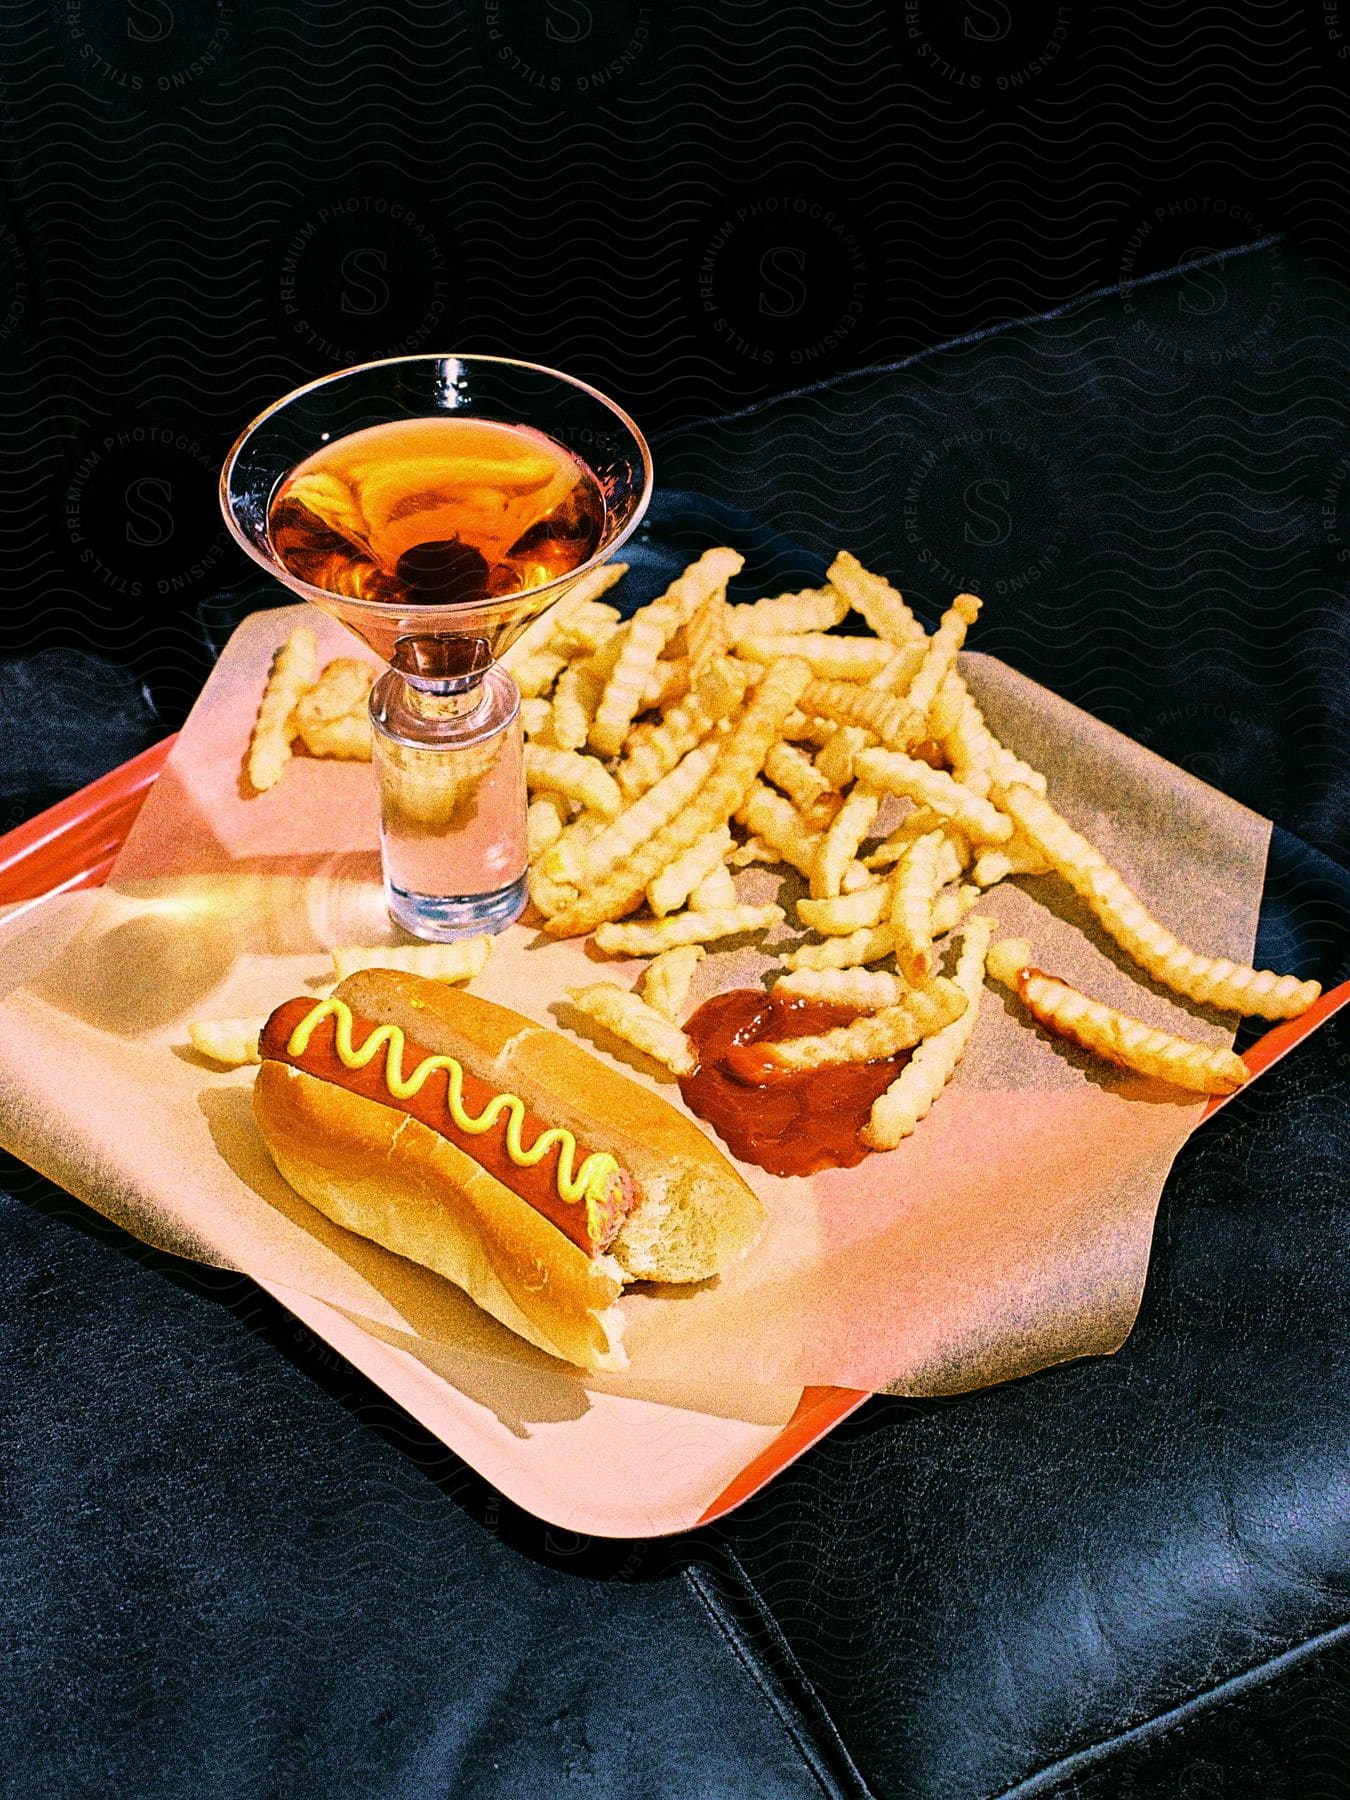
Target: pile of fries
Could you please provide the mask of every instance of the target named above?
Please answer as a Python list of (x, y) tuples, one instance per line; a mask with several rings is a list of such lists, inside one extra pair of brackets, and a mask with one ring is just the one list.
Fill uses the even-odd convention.
[[(754, 862), (792, 866), (810, 886), (795, 912), (812, 937), (778, 956), (782, 991), (850, 1007), (856, 1021), (823, 1035), (757, 1045), (743, 1058), (748, 1079), (915, 1050), (899, 1078), (875, 1105), (864, 1137), (873, 1149), (892, 1148), (913, 1131), (941, 1094), (972, 1034), (987, 975), (1010, 986), (1038, 1025), (1112, 1063), (1204, 1093), (1232, 1093), (1248, 1075), (1237, 1056), (1155, 1030), (1036, 968), (1025, 940), (994, 941), (995, 921), (972, 910), (1007, 877), (1059, 874), (1095, 914), (1105, 931), (1148, 976), (1198, 1004), (1275, 1019), (1296, 1016), (1318, 997), (1318, 985), (1194, 953), (1151, 916), (1106, 859), (1053, 808), (1044, 777), (993, 737), (956, 663), (981, 601), (958, 594), (930, 637), (895, 588), (841, 551), (821, 588), (730, 606), (725, 591), (743, 559), (720, 547), (703, 555), (629, 623), (591, 593), (566, 600), (510, 654), (526, 706), (532, 898), (551, 936), (591, 933), (602, 952), (652, 957), (637, 993), (605, 981), (571, 991), (572, 1000), (599, 1025), (683, 1074), (695, 1065), (692, 1043), (677, 1026), (704, 946), (784, 924), (783, 908), (740, 904), (730, 871)], [(937, 972), (950, 934), (960, 938), (950, 978)], [(870, 635), (836, 633), (852, 611)]]
[[(1053, 808), (1043, 776), (994, 738), (956, 662), (981, 601), (958, 594), (930, 636), (893, 586), (841, 551), (823, 587), (731, 606), (726, 591), (743, 558), (721, 546), (708, 551), (629, 621), (600, 597), (625, 572), (622, 564), (596, 571), (529, 629), (504, 659), (521, 690), (529, 803), (530, 895), (549, 935), (591, 934), (601, 952), (651, 958), (637, 992), (607, 981), (571, 990), (573, 1003), (597, 1025), (682, 1075), (695, 1067), (694, 1046), (680, 1026), (693, 974), (708, 945), (784, 927), (785, 909), (740, 902), (733, 871), (753, 863), (788, 865), (808, 883), (796, 920), (811, 936), (778, 955), (782, 991), (850, 1007), (854, 1022), (821, 1035), (756, 1045), (749, 1077), (772, 1080), (776, 1074), (915, 1052), (874, 1108), (864, 1137), (872, 1149), (895, 1148), (942, 1094), (972, 1034), (987, 976), (1010, 987), (1037, 1025), (1111, 1063), (1203, 1093), (1232, 1093), (1248, 1075), (1237, 1056), (1155, 1030), (1037, 968), (1025, 940), (994, 941), (995, 921), (973, 909), (1007, 877), (1058, 874), (1090, 908), (1106, 932), (1148, 976), (1197, 1004), (1274, 1019), (1296, 1017), (1318, 997), (1319, 985), (1194, 953), (1155, 920), (1104, 857)], [(344, 728), (334, 663), (318, 678), (296, 635), (278, 656), (253, 739), (293, 728), (313, 751), (316, 719), (325, 754), (357, 754), (357, 730)], [(852, 612), (869, 635), (837, 633)], [(955, 933), (951, 975), (938, 968)]]
[(317, 639), (308, 626), (295, 628), (274, 659), (249, 744), (245, 772), (250, 789), (259, 794), (278, 783), (298, 741), (311, 756), (344, 760), (370, 760), (372, 753), (368, 701), (376, 670), (358, 658), (334, 658), (319, 671)]

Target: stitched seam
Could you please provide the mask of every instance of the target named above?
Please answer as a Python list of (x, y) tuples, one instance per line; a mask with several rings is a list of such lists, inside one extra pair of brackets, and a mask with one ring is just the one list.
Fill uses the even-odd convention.
[[(692, 1565), (684, 1571), (685, 1578), (711, 1621), (767, 1705), (783, 1733), (828, 1800), (844, 1800), (844, 1792), (825, 1765), (788, 1697), (779, 1691), (750, 1649), (739, 1626), (722, 1606), (702, 1570)], [(856, 1800), (876, 1800), (866, 1785), (843, 1744), (836, 1736), (836, 1748), (856, 1783)], [(797, 1666), (780, 1634), (778, 1647), (786, 1653), (792, 1668)], [(735, 1570), (745, 1579), (734, 1558), (728, 1558)]]
[(1350, 1640), (1350, 1622), (1345, 1622), (1206, 1688), (1136, 1726), (1060, 1758), (1000, 1791), (992, 1800), (1016, 1800), (1016, 1796), (1040, 1794), (1057, 1779), (1103, 1761), (1117, 1748), (1165, 1736), (1169, 1731), (1195, 1717), (1239, 1700), (1245, 1693), (1267, 1685), (1272, 1676), (1322, 1650)]
[(937, 343), (892, 362), (862, 366), (794, 390), (774, 394), (733, 412), (707, 416), (672, 427), (651, 437), (654, 450), (684, 432), (725, 424), (753, 416), (783, 402), (808, 397), (835, 389), (841, 382), (863, 376), (896, 373), (920, 364), (928, 359), (1023, 327), (1060, 318), (1093, 302), (1155, 284), (1241, 256), (1265, 250), (1283, 242), (1285, 233), (1275, 232), (1248, 245), (1234, 246), (1188, 263), (1089, 291), (1045, 312), (1018, 317)]

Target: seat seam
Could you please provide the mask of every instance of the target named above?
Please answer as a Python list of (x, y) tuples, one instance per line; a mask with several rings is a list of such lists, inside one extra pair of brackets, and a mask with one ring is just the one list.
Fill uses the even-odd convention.
[(1101, 1762), (1121, 1746), (1157, 1739), (1193, 1718), (1237, 1700), (1244, 1694), (1267, 1685), (1272, 1677), (1323, 1650), (1350, 1641), (1350, 1621), (1345, 1621), (1196, 1693), (1136, 1725), (1059, 1758), (993, 1795), (990, 1800), (1014, 1800), (1044, 1792), (1058, 1780)]
[[(827, 1800), (876, 1800), (827, 1714), (826, 1721), (834, 1737), (831, 1746), (853, 1785), (851, 1792), (836, 1779), (812, 1741), (809, 1722), (792, 1703), (791, 1697), (779, 1688), (754, 1653), (738, 1623), (719, 1600), (703, 1569), (693, 1564), (684, 1570), (684, 1577), (708, 1617), (770, 1710), (779, 1728)], [(757, 1606), (756, 1611), (791, 1668), (801, 1676), (795, 1657), (773, 1621)], [(753, 1602), (755, 1597), (734, 1555), (726, 1558), (732, 1571), (741, 1578), (742, 1589)]]
[(662, 448), (670, 439), (685, 433), (750, 418), (776, 405), (828, 392), (844, 381), (901, 372), (948, 352), (1032, 325), (1060, 319), (1078, 308), (1237, 258), (1274, 248), (1286, 242), (1286, 233), (1273, 232), (1248, 244), (1236, 245), (1180, 265), (1087, 291), (1047, 310), (1002, 321), (926, 346), (901, 358), (882, 363), (858, 366), (802, 387), (766, 396), (734, 411), (704, 417), (674, 425), (651, 437), (653, 449)]

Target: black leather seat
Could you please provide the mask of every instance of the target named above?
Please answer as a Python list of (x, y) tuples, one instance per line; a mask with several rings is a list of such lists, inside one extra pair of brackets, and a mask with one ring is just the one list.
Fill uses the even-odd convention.
[[(1319, 1034), (1187, 1144), (1166, 1187), (1142, 1317), (1121, 1354), (940, 1404), (878, 1398), (720, 1529), (668, 1544), (585, 1544), (522, 1518), (245, 1282), (169, 1264), (11, 1164), (0, 1219), (9, 1511), (0, 1551), (0, 1599), (13, 1649), (0, 1675), (16, 1792), (790, 1795), (1270, 1795), (1345, 1791), (1347, 1587), (1345, 1238), (1350, 1032), (1340, 1023)], [(934, 611), (956, 582), (986, 595), (978, 642), (1279, 821), (1260, 948), (1329, 978), (1345, 974), (1350, 931), (1347, 611), (1335, 524), (1350, 313), (1341, 289), (1276, 246), (1222, 263), (1222, 359), (1196, 361), (1193, 320), (1169, 280), (674, 436), (657, 449), (663, 482), (773, 524), (763, 561), (786, 570), (846, 542)], [(90, 717), (87, 777), (156, 729), (125, 697)], [(687, 499), (671, 498), (654, 524), (673, 543)], [(9, 669), (0, 696), (15, 720), (25, 672)], [(8, 795), (12, 811), (40, 797), (21, 770)]]

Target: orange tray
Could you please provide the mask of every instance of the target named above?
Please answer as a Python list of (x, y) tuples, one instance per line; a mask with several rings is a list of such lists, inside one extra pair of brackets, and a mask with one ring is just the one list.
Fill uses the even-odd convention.
[[(35, 905), (48, 896), (102, 884), (175, 740), (171, 736), (0, 838), (0, 907)], [(673, 1523), (648, 1526), (649, 1534), (686, 1529), (721, 1518), (739, 1506), (871, 1397), (866, 1391), (829, 1386), (805, 1387), (793, 1412), (768, 1443), (754, 1453), (702, 1510)], [(1301, 1018), (1277, 1025), (1246, 1050), (1244, 1060), (1254, 1076), (1265, 1070), (1350, 1000), (1350, 981), (1327, 993)], [(1202, 1116), (1202, 1124), (1228, 1100), (1216, 1097)], [(295, 1296), (292, 1311), (303, 1304)]]

